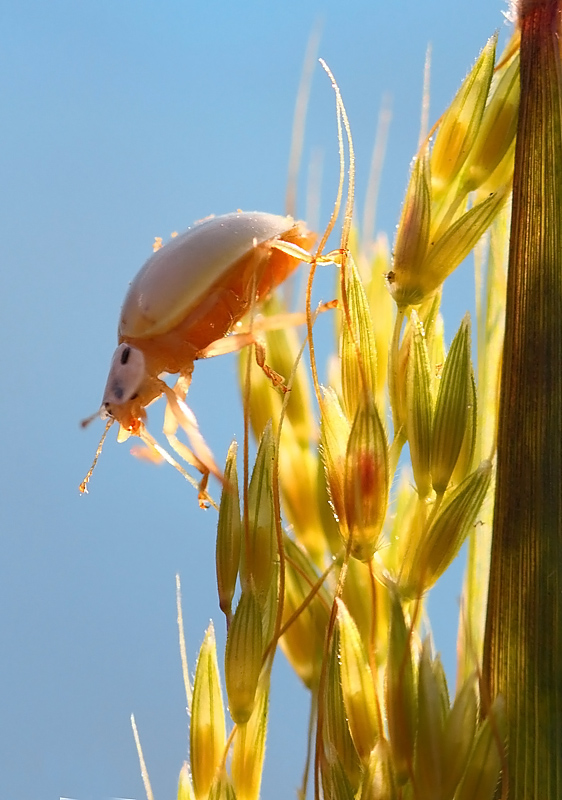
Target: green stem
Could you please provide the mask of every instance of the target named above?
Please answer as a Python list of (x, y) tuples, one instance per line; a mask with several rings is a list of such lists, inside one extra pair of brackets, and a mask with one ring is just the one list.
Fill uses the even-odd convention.
[(502, 692), (506, 701), (508, 720), (508, 777), (504, 777), (504, 793), (512, 800), (558, 800), (562, 795), (562, 103), (559, 41), (561, 0), (521, 0), (520, 5), (521, 48), (521, 96), (515, 162), (514, 187), (498, 441), (498, 466), (488, 605), (484, 647), (483, 677), (491, 697)]

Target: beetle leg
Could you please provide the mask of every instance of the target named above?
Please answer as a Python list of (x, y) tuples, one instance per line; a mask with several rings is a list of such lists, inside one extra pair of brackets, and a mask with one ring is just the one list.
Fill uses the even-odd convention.
[[(168, 406), (173, 417), (173, 424), (168, 428), (164, 425), (164, 432), (172, 448), (185, 460), (197, 468), (203, 476), (200, 487), (200, 491), (204, 491), (209, 473), (213, 474), (222, 482), (223, 476), (215, 461), (211, 451), (200, 432), (195, 416), (178, 394), (162, 381), (162, 388), (168, 402)], [(184, 430), (192, 447), (188, 447), (178, 440), (175, 434), (178, 426)]]
[(262, 369), (266, 376), (272, 383), (274, 387), (278, 388), (285, 393), (289, 391), (288, 388), (285, 384), (285, 378), (268, 366), (265, 361), (266, 352), (265, 345), (260, 341), (256, 339), (254, 343), (255, 349), (255, 356), (258, 366)]
[[(198, 490), (198, 494), (199, 504), (201, 508), (207, 508), (211, 505), (218, 510), (218, 506), (208, 494), (206, 488), (209, 474), (209, 470), (203, 467), (203, 474), (201, 479), (198, 484), (175, 459), (149, 433), (143, 424), (139, 430), (138, 435), (148, 448), (153, 450), (161, 456), (166, 461), (180, 472), (187, 481)], [(190, 459), (186, 459), (190, 463), (196, 457), (191, 453)], [(200, 468), (198, 464), (194, 464), (199, 470)], [(188, 447), (183, 446), (187, 452)], [(183, 457), (182, 453), (179, 454)]]
[(155, 465), (162, 464), (163, 458), (160, 451), (154, 447), (155, 446), (144, 441), (144, 444), (133, 446), (130, 451), (132, 455), (141, 460), (143, 460)]
[(279, 388), (283, 391), (288, 391), (283, 384), (285, 379), (265, 363), (265, 345), (253, 331), (254, 327), (252, 324), (252, 331), (240, 333), (234, 333), (213, 342), (198, 354), (198, 358), (208, 358), (228, 353), (237, 352), (250, 345), (255, 345), (256, 360), (258, 365), (275, 387)]
[[(237, 352), (243, 348), (253, 344), (255, 348), (257, 363), (274, 385), (284, 391), (288, 391), (284, 385), (284, 378), (267, 365), (265, 358), (265, 346), (255, 332), (274, 330), (306, 324), (306, 314), (302, 312), (288, 312), (281, 314), (277, 314), (267, 317), (260, 315), (252, 320), (251, 327), (243, 326), (236, 332), (216, 340), (198, 353), (198, 358), (209, 358), (228, 353)], [(321, 304), (315, 312), (315, 316), (325, 311), (337, 308), (338, 304), (337, 299)]]
[(197, 458), (191, 449), (177, 438), (174, 434), (166, 433), (166, 437), (172, 449), (185, 461), (196, 468), (201, 474), (201, 478), (197, 484), (199, 504), (201, 508), (207, 508), (209, 505), (209, 498), (206, 489), (210, 472), (207, 466)]
[[(269, 331), (278, 330), (290, 327), (296, 327), (306, 324), (306, 312), (295, 312), (277, 313), (269, 316), (265, 316), (261, 314), (256, 315), (252, 321), (251, 326), (237, 323), (236, 332), (227, 337), (212, 343), (206, 349), (204, 354), (208, 357), (206, 350), (213, 347), (217, 344), (228, 340), (233, 336), (237, 336), (255, 331)], [(315, 317), (324, 312), (338, 307), (338, 300), (336, 299), (319, 304), (314, 313)], [(216, 355), (212, 351), (209, 355)]]
[[(188, 373), (181, 373), (173, 387), (173, 390), (180, 400), (185, 401), (191, 383), (192, 375), (192, 370)], [(179, 423), (177, 417), (174, 413), (169, 403), (167, 403), (165, 411), (164, 424), (163, 429), (166, 436), (174, 435), (177, 430)]]
[(340, 249), (333, 250), (325, 255), (315, 255), (310, 253), (294, 243), (288, 242), (281, 239), (275, 239), (271, 244), (271, 246), (289, 255), (294, 257), (307, 264), (311, 264), (315, 263), (320, 265), (331, 264), (341, 265), (342, 258), (344, 251)]
[(175, 392), (181, 399), (185, 401), (191, 382), (192, 378), (192, 370), (185, 373), (180, 373), (180, 374), (173, 388)]
[[(198, 359), (213, 357), (239, 351), (245, 347), (256, 343), (255, 332), (278, 330), (289, 327), (295, 327), (306, 324), (306, 312), (287, 312), (269, 316), (257, 315), (252, 321), (251, 326), (238, 323), (236, 331), (212, 342), (197, 354)], [(338, 308), (338, 300), (334, 299), (320, 304), (314, 312), (315, 316), (326, 311)]]
[(197, 356), (198, 359), (209, 358), (230, 353), (237, 352), (250, 345), (255, 343), (255, 336), (249, 331), (245, 331), (238, 333), (234, 333), (216, 340), (199, 352)]

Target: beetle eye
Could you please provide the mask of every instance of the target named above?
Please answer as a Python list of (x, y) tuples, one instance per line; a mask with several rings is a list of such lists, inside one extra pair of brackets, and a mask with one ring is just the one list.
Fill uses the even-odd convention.
[(112, 405), (122, 405), (138, 396), (138, 391), (146, 374), (144, 357), (141, 351), (123, 343), (116, 350), (111, 364), (102, 402), (105, 408)]

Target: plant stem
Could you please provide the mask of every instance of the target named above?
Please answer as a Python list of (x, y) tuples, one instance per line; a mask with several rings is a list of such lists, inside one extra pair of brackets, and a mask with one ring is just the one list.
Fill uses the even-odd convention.
[(508, 776), (502, 789), (510, 800), (558, 800), (562, 795), (562, 97), (561, 93), (562, 73), (558, 38), (562, 3), (558, 0), (526, 0), (519, 5), (521, 36), (521, 98), (516, 149), (504, 349), (498, 436), (498, 465), (488, 607), (484, 647), (483, 677), (491, 698), (502, 692), (506, 700), (508, 719)]

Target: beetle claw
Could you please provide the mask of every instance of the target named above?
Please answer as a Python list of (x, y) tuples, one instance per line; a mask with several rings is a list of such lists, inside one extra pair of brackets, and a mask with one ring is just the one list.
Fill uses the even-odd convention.
[(209, 509), (210, 504), (210, 498), (208, 494), (206, 489), (209, 476), (209, 472), (204, 473), (199, 483), (198, 497), (199, 507), (203, 510)]

